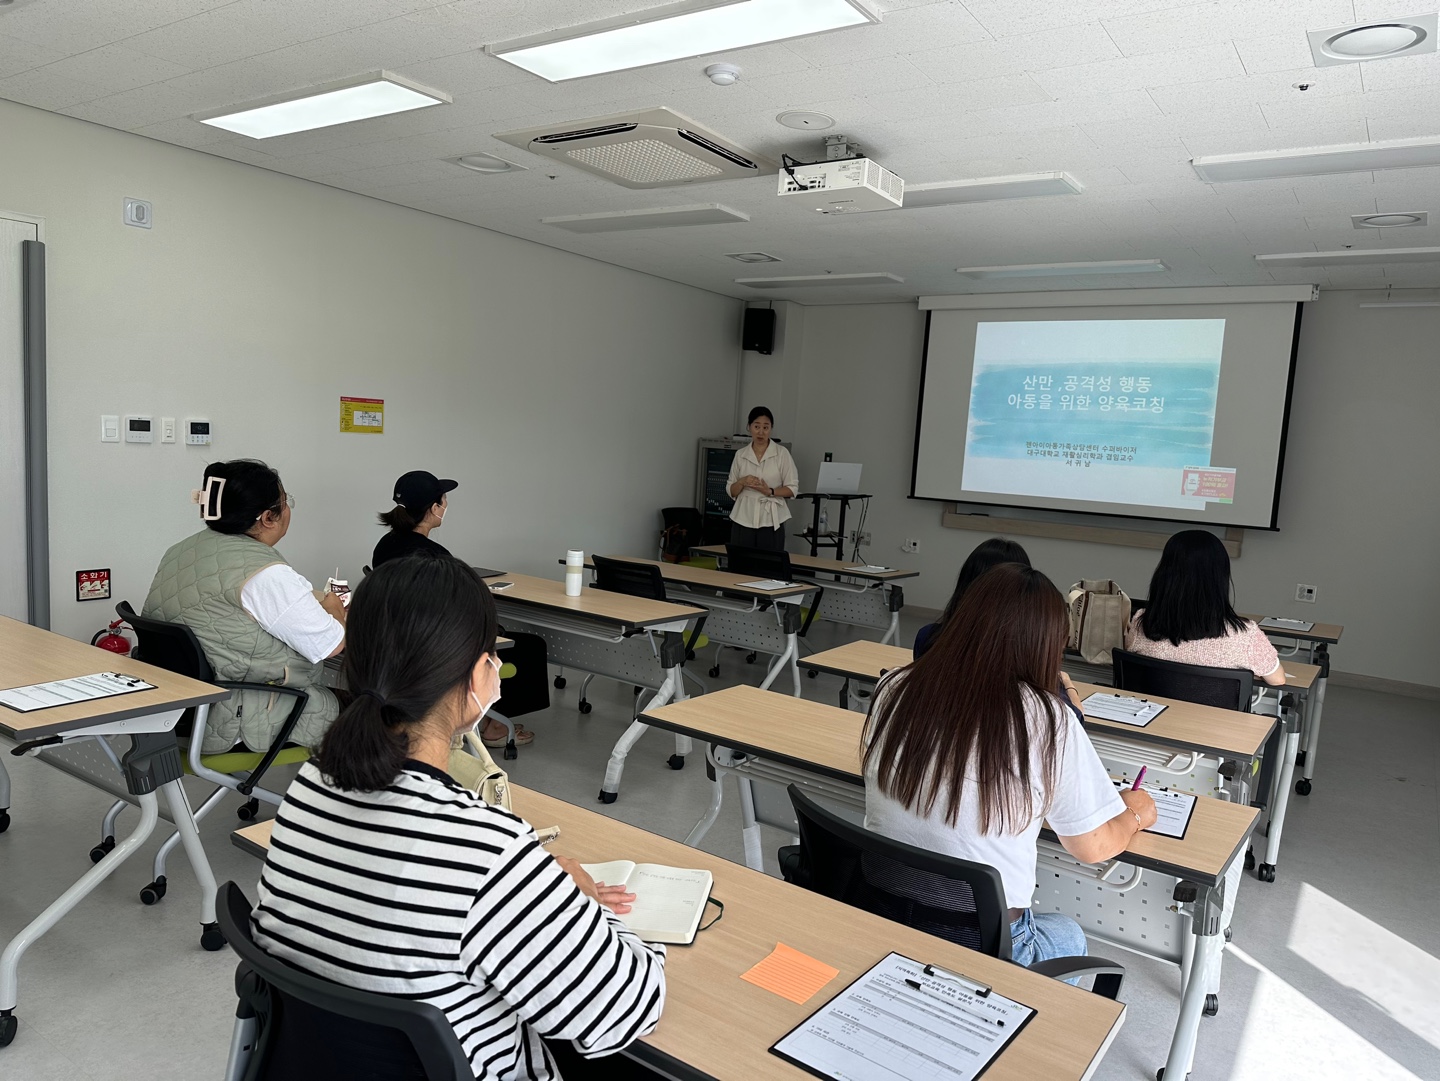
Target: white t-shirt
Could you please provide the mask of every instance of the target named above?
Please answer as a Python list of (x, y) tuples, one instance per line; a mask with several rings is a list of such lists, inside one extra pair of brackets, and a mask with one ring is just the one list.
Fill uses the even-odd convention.
[[(797, 471), (789, 451), (773, 440), (768, 444), (762, 460), (756, 460), (752, 444), (747, 444), (738, 451), (733, 459), (726, 490), (745, 475), (759, 476), (769, 488), (789, 487), (793, 493), (798, 493), (799, 483)], [(768, 496), (752, 488), (744, 488), (736, 496), (730, 519), (744, 528), (778, 528), (792, 516), (785, 498)]]
[[(877, 782), (878, 762), (866, 768), (866, 828), (910, 845), (994, 867), (1002, 876), (1007, 908), (1028, 909), (1032, 903), (1036, 882), (1037, 838), (1043, 819), (1060, 836), (1077, 836), (1093, 831), (1125, 810), (1125, 806), (1078, 719), (1057, 700), (1053, 703), (1060, 722), (1055, 791), (1046, 794), (1038, 751), (1033, 751), (1031, 769), (1034, 816), (1021, 832), (1014, 834), (981, 834), (977, 786), (972, 775), (967, 775), (955, 827), (944, 821), (948, 790), (941, 788), (930, 818), (922, 817), (879, 790)], [(1033, 732), (1042, 731), (1043, 715), (1039, 696), (1026, 690), (1027, 715)]]
[(277, 563), (264, 568), (251, 577), (241, 589), (241, 606), (268, 633), (284, 642), (313, 664), (331, 655), (344, 638), (344, 627), (319, 604), (311, 583), (287, 564)]

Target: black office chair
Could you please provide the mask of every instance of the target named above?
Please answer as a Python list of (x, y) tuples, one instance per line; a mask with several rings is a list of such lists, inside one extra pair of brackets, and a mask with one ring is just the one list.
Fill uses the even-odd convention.
[(241, 960), (234, 976), (238, 1005), (225, 1081), (312, 1081), (317, 1078), (344, 1078), (348, 1081), (470, 1081), (475, 1075), (451, 1024), (439, 1008), (424, 1002), (348, 988), (302, 971), (264, 951), (253, 939), (250, 903), (239, 886), (230, 880), (218, 887), (217, 918), (227, 941)]
[(669, 507), (660, 509), (663, 524), (660, 538), (660, 558), (669, 562), (681, 563), (689, 559), (691, 549), (702, 544), (703, 517), (699, 511), (692, 507)]
[[(728, 573), (759, 579), (794, 582), (794, 572), (789, 552), (783, 550), (777, 551), (727, 543), (725, 547)], [(803, 639), (817, 614), (824, 594), (823, 588), (819, 588), (808, 606), (802, 608), (805, 617), (796, 636)], [(716, 653), (716, 661), (709, 674), (717, 677), (720, 673), (719, 660), (724, 647)], [(751, 652), (746, 655), (746, 663), (754, 663), (758, 654)], [(812, 669), (808, 674), (813, 678), (817, 673)]]
[[(217, 754), (201, 753), (209, 705), (186, 709), (175, 729), (187, 756), (187, 771), (217, 786), (195, 810), (194, 817), (198, 823), (228, 790), (237, 792), (247, 800), (236, 812), (241, 821), (251, 821), (257, 816), (260, 800), (279, 806), (283, 795), (258, 786), (261, 779), (272, 766), (306, 762), (309, 749), (286, 745), (310, 698), (304, 689), (262, 683), (218, 680), (192, 628), (137, 615), (127, 600), (116, 605), (116, 611), (135, 631), (138, 643), (134, 658), (174, 673), (231, 690), (250, 690), (291, 697), (295, 703), (266, 751), (257, 753), (242, 745)], [(149, 906), (163, 899), (166, 891), (165, 860), (181, 839), (177, 831), (159, 849), (153, 861), (154, 880), (141, 890), (141, 901)], [(114, 846), (115, 822), (127, 803), (119, 800), (107, 813), (101, 828), (102, 842), (91, 850), (92, 862), (99, 862)]]
[[(993, 867), (927, 851), (868, 831), (825, 809), (792, 784), (788, 790), (797, 818), (801, 845), (781, 849), (781, 868), (786, 880), (850, 905), (1003, 960), (1010, 960), (1011, 942), (1001, 875)], [(1059, 980), (1094, 975), (1094, 993), (1110, 999), (1117, 998), (1124, 980), (1124, 967), (1103, 958), (1091, 956), (1051, 959), (1028, 966), (1030, 970)]]
[[(669, 602), (662, 570), (656, 565), (595, 555), (592, 559), (595, 575), (594, 588), (664, 602)], [(708, 645), (708, 637), (701, 634), (705, 618), (702, 614), (693, 629), (686, 631), (684, 639), (688, 657), (692, 657), (695, 650)], [(584, 695), (595, 675), (588, 672), (581, 684), (579, 708), (581, 713), (589, 713), (592, 708)], [(682, 667), (682, 677), (691, 679), (703, 693), (708, 689), (703, 681)], [(635, 694), (639, 694), (642, 688), (635, 686)]]
[(1249, 711), (1254, 688), (1254, 673), (1247, 669), (1228, 669), (1182, 663), (1142, 655), (1116, 648), (1112, 653), (1114, 687), (1118, 689), (1198, 703), (1231, 710)]

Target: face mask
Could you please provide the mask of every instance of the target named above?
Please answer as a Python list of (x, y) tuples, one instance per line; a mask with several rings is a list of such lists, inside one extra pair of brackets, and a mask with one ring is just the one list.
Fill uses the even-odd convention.
[(442, 509), (437, 516), (439, 520), (437, 523), (437, 525), (443, 524), (444, 519), (447, 508), (442, 508)]
[(496, 656), (491, 655), (488, 659), (493, 666), (497, 674), (496, 691), (489, 701), (483, 704), (473, 690), (468, 694), (479, 710), (479, 714), (472, 728), (478, 727), (483, 721), (487, 713), (501, 697), (498, 675), (501, 665)]

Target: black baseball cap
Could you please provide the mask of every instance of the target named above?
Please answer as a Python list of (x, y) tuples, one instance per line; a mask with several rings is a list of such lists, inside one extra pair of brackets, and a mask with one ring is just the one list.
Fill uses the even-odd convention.
[(422, 513), (441, 500), (444, 495), (458, 487), (458, 481), (438, 478), (428, 471), (419, 470), (405, 473), (395, 482), (393, 501), (413, 513)]

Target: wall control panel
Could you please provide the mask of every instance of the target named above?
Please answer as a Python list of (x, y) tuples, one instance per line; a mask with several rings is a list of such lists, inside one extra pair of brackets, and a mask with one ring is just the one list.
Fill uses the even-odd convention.
[(185, 422), (186, 445), (197, 446), (211, 445), (211, 426), (209, 421), (205, 419), (191, 419)]
[(116, 415), (102, 415), (100, 441), (116, 443), (120, 442), (120, 417)]
[(124, 441), (128, 443), (152, 443), (154, 439), (154, 429), (153, 418), (149, 416), (131, 416), (124, 417)]

